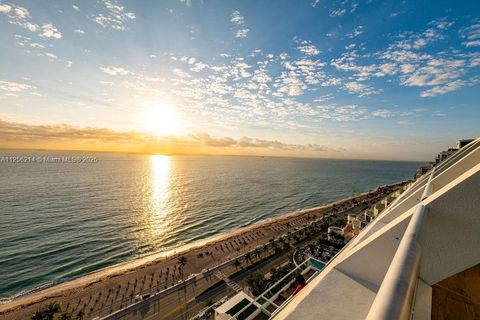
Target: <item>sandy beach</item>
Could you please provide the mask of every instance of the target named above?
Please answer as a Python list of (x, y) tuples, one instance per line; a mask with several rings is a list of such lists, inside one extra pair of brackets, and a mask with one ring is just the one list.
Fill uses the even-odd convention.
[[(86, 319), (101, 317), (118, 310), (134, 302), (137, 295), (162, 291), (176, 284), (183, 279), (187, 279), (189, 275), (200, 273), (207, 268), (211, 268), (253, 249), (298, 227), (302, 227), (321, 217), (327, 212), (349, 206), (352, 202), (365, 200), (369, 201), (389, 190), (402, 184), (397, 184), (378, 188), (370, 192), (357, 195), (323, 206), (290, 213), (222, 234), (170, 251), (156, 254), (140, 259), (106, 268), (42, 290), (24, 295), (0, 305), (0, 319), (29, 319), (33, 313), (47, 304), (55, 301), (61, 304), (63, 310), (74, 313), (85, 309)], [(187, 260), (182, 273), (178, 260), (182, 255)]]

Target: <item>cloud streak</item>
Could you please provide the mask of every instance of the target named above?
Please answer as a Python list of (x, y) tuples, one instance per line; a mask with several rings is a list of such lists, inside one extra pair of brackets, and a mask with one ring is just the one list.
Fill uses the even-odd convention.
[(47, 144), (51, 142), (67, 142), (71, 146), (79, 145), (97, 147), (103, 145), (124, 145), (133, 150), (148, 150), (152, 152), (164, 150), (166, 146), (172, 151), (178, 150), (182, 153), (196, 153), (210, 151), (221, 154), (222, 152), (243, 154), (247, 151), (255, 151), (260, 154), (267, 151), (316, 153), (314, 154), (345, 152), (344, 148), (333, 148), (316, 144), (294, 144), (286, 143), (276, 140), (269, 140), (247, 137), (236, 139), (230, 137), (216, 138), (205, 133), (195, 134), (180, 137), (174, 136), (158, 137), (151, 134), (133, 131), (125, 132), (115, 131), (103, 128), (80, 128), (65, 124), (51, 125), (32, 125), (0, 120), (0, 142), (5, 146), (12, 142), (27, 143), (40, 143)]

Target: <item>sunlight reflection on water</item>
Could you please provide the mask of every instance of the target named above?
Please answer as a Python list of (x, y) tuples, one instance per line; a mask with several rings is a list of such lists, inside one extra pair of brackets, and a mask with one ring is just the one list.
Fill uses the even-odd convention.
[(171, 198), (171, 184), (172, 174), (171, 176), (172, 164), (169, 156), (153, 155), (150, 158), (150, 173), (148, 185), (150, 186), (149, 199), (149, 205), (147, 208), (145, 223), (144, 229), (146, 234), (143, 240), (149, 243), (143, 243), (154, 246), (158, 245), (159, 240), (171, 231), (170, 226), (172, 218), (172, 212), (170, 204)]
[[(66, 279), (121, 262), (159, 252), (164, 252), (232, 230), (284, 213), (325, 204), (385, 184), (409, 178), (419, 163), (369, 161), (239, 157), (211, 157), (103, 154), (94, 154), (101, 160), (92, 165), (50, 164), (9, 164), (0, 166), (2, 181), (0, 185), (0, 224), (3, 228), (0, 234), (0, 261), (4, 261), (0, 278), (0, 298), (47, 283)], [(36, 152), (43, 155), (56, 155), (48, 152)]]

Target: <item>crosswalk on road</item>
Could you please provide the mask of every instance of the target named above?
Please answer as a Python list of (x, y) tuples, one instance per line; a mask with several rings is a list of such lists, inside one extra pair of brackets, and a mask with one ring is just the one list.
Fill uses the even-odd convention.
[(217, 270), (212, 274), (221, 280), (224, 280), (226, 284), (236, 292), (239, 292), (243, 290), (243, 289), (240, 285), (233, 281), (228, 278), (224, 273), (219, 270)]

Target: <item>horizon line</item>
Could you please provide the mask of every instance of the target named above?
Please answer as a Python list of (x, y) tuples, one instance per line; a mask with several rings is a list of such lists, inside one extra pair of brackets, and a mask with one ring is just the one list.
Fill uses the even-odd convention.
[(9, 150), (20, 150), (25, 151), (29, 150), (34, 151), (52, 151), (75, 152), (86, 152), (103, 153), (120, 154), (143, 155), (176, 156), (222, 157), (241, 157), (264, 158), (287, 158), (298, 159), (321, 160), (339, 160), (348, 161), (352, 160), (357, 161), (374, 161), (397, 162), (426, 163), (428, 163), (433, 160), (409, 160), (387, 159), (357, 158), (342, 158), (307, 156), (278, 155), (246, 154), (226, 154), (218, 153), (220, 154), (198, 153), (170, 153), (130, 151), (103, 150), (85, 149), (64, 149), (42, 148), (9, 148), (0, 146), (0, 151)]

